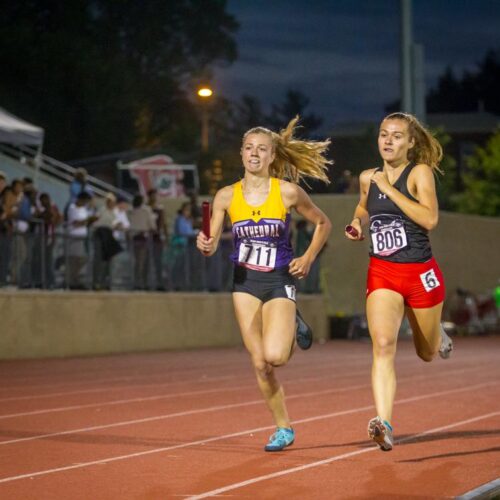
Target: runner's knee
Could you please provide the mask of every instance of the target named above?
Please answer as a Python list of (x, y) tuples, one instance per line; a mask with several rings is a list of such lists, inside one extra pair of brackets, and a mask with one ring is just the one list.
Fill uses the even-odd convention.
[(265, 360), (261, 359), (257, 360), (253, 360), (253, 363), (256, 374), (262, 379), (267, 379), (272, 371), (272, 367)]
[(373, 335), (373, 350), (375, 355), (381, 357), (387, 357), (394, 356), (396, 351), (396, 339), (394, 338), (383, 335)]
[(278, 367), (286, 364), (289, 358), (289, 352), (284, 352), (283, 350), (275, 349), (268, 349), (265, 353), (265, 361), (270, 365), (274, 367)]

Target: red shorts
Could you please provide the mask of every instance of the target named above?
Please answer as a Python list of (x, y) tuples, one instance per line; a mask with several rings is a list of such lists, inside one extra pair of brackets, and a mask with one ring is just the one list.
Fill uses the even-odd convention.
[(367, 281), (367, 296), (372, 292), (378, 289), (388, 289), (396, 292), (403, 296), (406, 305), (413, 308), (427, 308), (432, 307), (444, 301), (445, 295), (445, 288), (443, 276), (434, 258), (424, 263), (396, 263), (383, 260), (371, 256), (369, 265)]

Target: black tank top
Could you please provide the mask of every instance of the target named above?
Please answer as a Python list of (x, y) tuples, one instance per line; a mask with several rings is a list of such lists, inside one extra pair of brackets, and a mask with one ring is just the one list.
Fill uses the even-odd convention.
[[(428, 236), (428, 231), (406, 216), (400, 208), (388, 197), (380, 191), (376, 183), (370, 183), (367, 202), (367, 208), (370, 218), (369, 230), (370, 234), (370, 255), (387, 261), (401, 263), (420, 263), (425, 262), (432, 258), (432, 253)], [(412, 201), (419, 202), (409, 192), (407, 186), (407, 179), (415, 164), (411, 162), (403, 171), (393, 186)]]

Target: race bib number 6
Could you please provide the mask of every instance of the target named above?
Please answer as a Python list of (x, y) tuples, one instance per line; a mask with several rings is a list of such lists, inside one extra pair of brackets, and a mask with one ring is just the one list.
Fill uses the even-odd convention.
[(260, 270), (271, 270), (275, 268), (277, 249), (276, 247), (271, 247), (265, 244), (253, 243), (241, 243), (239, 250), (238, 260), (240, 264), (246, 267), (259, 269)]
[(440, 286), (440, 283), (433, 269), (421, 274), (420, 275), (421, 280), (426, 292), (429, 292), (436, 288)]

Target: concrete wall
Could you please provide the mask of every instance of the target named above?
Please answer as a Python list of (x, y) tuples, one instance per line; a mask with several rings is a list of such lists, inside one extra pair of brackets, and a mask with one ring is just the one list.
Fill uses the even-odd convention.
[[(0, 337), (0, 359), (10, 359), (97, 355), (110, 353), (241, 345), (241, 340), (233, 310), (231, 295), (227, 293), (139, 293), (48, 292), (2, 291), (0, 295), (0, 316), (2, 320), (2, 331)], [(314, 329), (317, 340), (328, 336), (326, 313), (321, 296), (308, 296), (300, 299), (299, 303), (302, 313)]]

